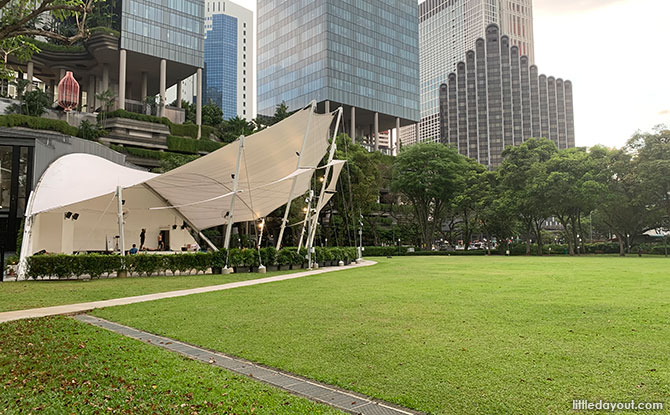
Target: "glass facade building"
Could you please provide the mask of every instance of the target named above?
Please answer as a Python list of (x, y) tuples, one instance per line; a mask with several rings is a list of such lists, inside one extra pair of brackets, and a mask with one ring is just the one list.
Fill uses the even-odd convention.
[(205, 45), (205, 72), (204, 76), (205, 84), (204, 91), (205, 103), (213, 102), (222, 109), (224, 119), (234, 118), (237, 114), (237, 72), (238, 40), (237, 36), (238, 26), (238, 19), (232, 16), (221, 14), (212, 15), (211, 28), (206, 34)]
[(203, 67), (203, 60), (204, 6), (203, 2), (186, 0), (124, 0), (122, 4), (121, 47), (126, 50), (197, 67)]
[(349, 117), (349, 109), (354, 107), (358, 114), (355, 121), (358, 136), (368, 131), (373, 117), (368, 114), (377, 112), (381, 130), (395, 127), (397, 118), (404, 126), (419, 119), (418, 85), (419, 81), (418, 48), (418, 8), (415, 0), (401, 0), (390, 2), (375, 0), (322, 0), (308, 1), (258, 0), (258, 113), (264, 115), (272, 115), (277, 105), (284, 100), (291, 110), (308, 105), (313, 99), (320, 103), (331, 102), (345, 107), (345, 117)]
[(575, 147), (572, 82), (544, 75), (539, 75), (536, 65), (528, 66), (529, 60), (527, 56), (520, 56), (518, 45), (510, 47), (509, 38), (501, 35), (498, 25), (489, 25), (486, 30), (486, 39), (481, 38), (476, 41), (476, 50), (466, 52), (466, 61), (457, 63), (456, 71), (449, 74), (445, 83), (441, 84), (436, 93), (439, 97), (440, 142), (456, 147), (460, 153), (476, 160), (492, 169), (500, 165), (504, 148), (520, 144), (529, 137), (545, 137), (553, 141), (559, 149)]
[[(516, 46), (520, 54), (528, 57), (531, 65), (534, 61), (533, 10), (532, 0), (425, 0), (419, 4), (419, 36), (421, 91), (421, 119), (419, 127), (419, 135), (413, 142), (439, 141), (439, 118), (438, 89), (440, 84), (445, 81), (450, 73), (456, 71), (458, 62), (466, 62), (466, 51), (477, 49), (477, 39), (485, 36), (486, 27), (490, 24), (497, 24), (508, 37), (509, 47)], [(505, 84), (502, 88), (511, 88)]]

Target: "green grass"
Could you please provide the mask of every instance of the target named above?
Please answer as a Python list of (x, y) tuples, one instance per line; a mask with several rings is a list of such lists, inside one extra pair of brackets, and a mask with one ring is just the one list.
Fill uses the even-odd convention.
[(380, 265), (258, 286), (94, 311), (95, 315), (146, 330), (222, 351), (433, 414), (570, 413), (572, 399), (653, 402), (667, 402), (670, 391), (670, 262), (663, 258), (637, 258), (415, 257), (380, 259)]
[(225, 413), (246, 414), (293, 414), (297, 413), (336, 414), (335, 410), (309, 402), (255, 381), (244, 378), (213, 366), (189, 360), (171, 352), (63, 317), (5, 323), (0, 325), (0, 378), (2, 382), (0, 397), (0, 413), (67, 414), (221, 414)]
[(33, 281), (9, 282), (0, 284), (0, 312), (77, 303), (103, 300), (148, 294), (216, 285), (289, 273), (295, 271), (279, 271), (265, 274), (247, 273), (224, 275), (203, 275), (181, 276), (116, 278), (87, 281)]

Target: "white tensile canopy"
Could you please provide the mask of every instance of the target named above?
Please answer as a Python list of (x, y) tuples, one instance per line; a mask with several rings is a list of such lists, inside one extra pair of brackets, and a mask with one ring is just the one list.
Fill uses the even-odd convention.
[[(277, 124), (166, 173), (159, 175), (122, 166), (96, 156), (85, 154), (70, 154), (57, 159), (44, 173), (30, 197), (26, 213), (26, 222), (21, 253), (22, 260), (40, 251), (67, 253), (82, 251), (107, 251), (124, 245), (127, 250), (133, 243), (140, 247), (140, 232), (146, 228), (144, 246), (150, 249), (158, 249), (158, 234), (174, 251), (196, 243), (188, 228), (197, 232), (212, 227), (235, 222), (258, 220), (309, 190), (312, 176), (317, 169), (324, 169), (329, 178), (328, 189), (333, 189), (344, 161), (333, 160), (335, 146), (329, 143), (331, 126), (336, 115), (341, 114), (341, 109), (329, 114), (316, 114), (313, 104)], [(331, 146), (326, 166), (318, 167)], [(328, 198), (324, 188), (320, 200)]]

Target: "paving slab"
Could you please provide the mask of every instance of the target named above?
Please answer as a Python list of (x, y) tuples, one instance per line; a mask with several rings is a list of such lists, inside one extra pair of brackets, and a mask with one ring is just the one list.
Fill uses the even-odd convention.
[(341, 267), (326, 267), (313, 270), (237, 282), (182, 290), (136, 296), (91, 302), (47, 307), (4, 312), (0, 313), (0, 323), (16, 320), (31, 318), (37, 318), (56, 315), (66, 315), (87, 312), (95, 309), (143, 302), (175, 297), (219, 291), (299, 278), (326, 273), (373, 265), (377, 262), (365, 260), (358, 264), (353, 264)]
[(109, 330), (137, 340), (146, 343), (180, 354), (191, 359), (201, 361), (276, 387), (295, 395), (307, 398), (316, 402), (322, 403), (349, 413), (365, 415), (421, 415), (420, 412), (390, 404), (361, 394), (318, 382), (273, 368), (257, 364), (247, 360), (217, 352), (165, 337), (149, 333), (133, 328), (85, 314), (72, 316), (76, 320)]

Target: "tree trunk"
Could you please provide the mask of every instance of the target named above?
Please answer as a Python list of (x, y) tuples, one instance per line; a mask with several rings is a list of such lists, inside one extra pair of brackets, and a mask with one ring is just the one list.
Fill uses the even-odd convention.
[(626, 252), (625, 245), (623, 237), (623, 235), (618, 234), (620, 233), (615, 233), (615, 234), (617, 237), (619, 245), (619, 256), (624, 257), (626, 256)]
[(539, 225), (536, 221), (534, 225), (535, 231), (535, 235), (537, 239), (537, 246), (538, 244), (537, 250), (538, 256), (543, 256), (543, 244), (541, 232), (542, 231), (542, 227), (541, 222)]
[(531, 238), (532, 228), (531, 226), (527, 226), (526, 233), (526, 251), (525, 255), (530, 257), (531, 253)]

